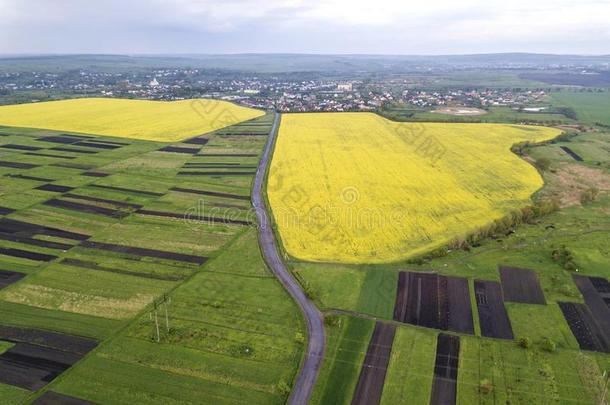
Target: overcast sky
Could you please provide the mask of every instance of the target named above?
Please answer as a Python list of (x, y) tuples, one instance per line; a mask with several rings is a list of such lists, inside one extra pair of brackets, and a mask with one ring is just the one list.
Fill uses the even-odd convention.
[(610, 54), (610, 0), (300, 0), (0, 0), (0, 53), (237, 53), (260, 52), (402, 54), (450, 54), (504, 52), (525, 52), (599, 54)]

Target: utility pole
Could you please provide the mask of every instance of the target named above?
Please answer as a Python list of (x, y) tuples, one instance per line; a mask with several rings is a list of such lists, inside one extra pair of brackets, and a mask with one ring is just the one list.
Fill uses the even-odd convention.
[(171, 298), (170, 298), (165, 295), (164, 296), (164, 301), (166, 324), (166, 329), (169, 334), (170, 329), (169, 325), (168, 310), (168, 306), (170, 302)]
[(156, 332), (157, 342), (159, 342), (160, 341), (159, 326), (157, 312), (157, 303), (158, 302), (154, 301), (155, 323), (156, 328)]
[(601, 395), (599, 405), (603, 405), (607, 403), (605, 399), (607, 393), (610, 380), (610, 372), (608, 371), (604, 371), (603, 376), (604, 380), (604, 388)]

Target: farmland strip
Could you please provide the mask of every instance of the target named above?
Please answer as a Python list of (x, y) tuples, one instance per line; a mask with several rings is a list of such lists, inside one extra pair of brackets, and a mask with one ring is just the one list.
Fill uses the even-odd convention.
[(570, 148), (566, 146), (560, 146), (561, 149), (567, 154), (577, 161), (583, 161), (582, 157), (581, 157)]
[(501, 266), (499, 270), (505, 300), (519, 303), (538, 304), (545, 305), (546, 301), (536, 274), (533, 270)]
[(26, 152), (25, 155), (34, 156), (48, 157), (52, 158), (69, 159), (74, 159), (77, 157), (73, 156), (66, 156), (50, 154), (45, 153), (31, 152)]
[(137, 209), (143, 206), (139, 204), (130, 203), (119, 201), (101, 198), (81, 195), (69, 193), (67, 193), (62, 196), (65, 198), (77, 199), (87, 201), (98, 202), (110, 204), (118, 207), (125, 208), (130, 208)]
[(451, 335), (440, 333), (437, 338), (436, 358), (435, 362), (434, 373), (430, 405), (448, 405), (456, 403), (460, 342), (459, 336)]
[(253, 175), (257, 172), (253, 171), (247, 171), (241, 172), (235, 171), (217, 172), (219, 171), (201, 172), (186, 172), (182, 171), (177, 173), (180, 175), (203, 176), (227, 176), (232, 175), (230, 176), (237, 175)]
[(72, 245), (68, 244), (50, 241), (35, 239), (25, 236), (0, 232), (0, 240), (5, 240), (19, 243), (26, 244), (33, 246), (48, 248), (50, 249), (67, 250), (73, 247)]
[(32, 403), (34, 405), (97, 405), (96, 403), (78, 398), (70, 396), (64, 394), (60, 394), (52, 391), (47, 391)]
[(110, 175), (107, 173), (91, 171), (89, 171), (81, 174), (81, 175), (91, 177), (106, 177)]
[(506, 339), (512, 339), (514, 338), (509, 318), (504, 305), (501, 285), (498, 282), (475, 280), (474, 284), (475, 288), (475, 293), (479, 316), (482, 336)]
[(372, 405), (380, 403), (382, 393), (388, 365), (390, 360), (390, 356), (395, 334), (396, 327), (391, 324), (387, 324), (377, 321), (366, 354), (352, 401), (352, 405)]
[(43, 148), (24, 145), (10, 144), (6, 144), (4, 145), (0, 145), (0, 148), (16, 150), (31, 151), (37, 151), (42, 149)]
[(68, 152), (86, 154), (95, 154), (99, 152), (97, 151), (87, 150), (75, 148), (65, 147), (54, 147), (49, 150), (52, 150)]
[(135, 212), (142, 215), (165, 217), (181, 219), (187, 221), (209, 222), (218, 223), (229, 224), (242, 225), (247, 226), (253, 224), (249, 221), (225, 218), (221, 218), (213, 217), (197, 214), (194, 216), (189, 215), (189, 213), (185, 213), (179, 214), (177, 213), (165, 212), (140, 209)]
[(74, 169), (85, 170), (89, 170), (94, 168), (96, 166), (85, 164), (77, 163), (73, 163), (67, 162), (69, 163), (55, 163), (50, 166), (69, 168)]
[(49, 206), (85, 213), (98, 215), (121, 219), (131, 214), (130, 213), (112, 209), (108, 208), (68, 201), (56, 199), (51, 199), (44, 202), (43, 204)]
[(209, 141), (209, 139), (205, 138), (197, 137), (196, 138), (192, 138), (184, 141), (181, 143), (188, 144), (204, 145), (207, 144)]
[(586, 305), (589, 309), (595, 322), (604, 336), (606, 342), (610, 342), (610, 308), (607, 303), (602, 297), (593, 284), (589, 277), (577, 275), (573, 275), (574, 281), (583, 296)]
[(110, 144), (93, 142), (89, 141), (82, 141), (74, 144), (74, 145), (79, 146), (102, 149), (110, 149), (112, 150), (117, 149), (122, 147), (123, 146)]
[(235, 154), (227, 153), (215, 154), (209, 153), (205, 153), (207, 154), (198, 154), (195, 156), (200, 157), (258, 157), (258, 154), (248, 153), (233, 153)]
[(184, 277), (172, 275), (166, 275), (150, 273), (144, 273), (126, 270), (112, 268), (101, 266), (94, 262), (81, 260), (77, 259), (66, 258), (61, 261), (62, 265), (63, 264), (75, 267), (112, 273), (122, 274), (132, 276), (140, 277), (144, 278), (161, 280), (170, 281), (177, 281), (185, 278)]
[(25, 277), (25, 274), (17, 272), (4, 270), (0, 270), (0, 289), (4, 288), (14, 283), (15, 283)]
[(49, 136), (38, 138), (36, 140), (46, 142), (50, 143), (69, 144), (70, 144), (78, 142), (85, 138), (86, 137), (67, 135), (63, 136), (59, 135), (60, 136)]
[(156, 250), (144, 248), (140, 248), (113, 244), (100, 242), (85, 241), (79, 246), (86, 248), (104, 250), (120, 253), (139, 256), (144, 256), (190, 263), (201, 264), (205, 263), (207, 257), (184, 254)]
[(568, 302), (557, 302), (560, 308), (566, 321), (568, 324), (581, 349), (586, 350), (604, 352), (610, 353), (610, 343), (593, 318), (587, 306), (584, 304)]
[(177, 187), (173, 187), (169, 190), (173, 191), (211, 196), (218, 197), (250, 201), (250, 196), (239, 195), (221, 192), (210, 191), (191, 189)]
[(74, 187), (64, 186), (53, 184), (46, 184), (37, 187), (34, 189), (45, 191), (63, 193), (68, 192), (74, 189)]
[(0, 218), (0, 232), (25, 234), (29, 236), (39, 234), (67, 239), (77, 240), (81, 241), (87, 239), (91, 236), (83, 234), (69, 231), (65, 231), (57, 228), (50, 227), (7, 218)]
[(196, 154), (199, 152), (200, 148), (175, 147), (171, 146), (166, 146), (166, 147), (159, 149), (159, 151), (164, 152), (178, 153), (189, 154)]
[(138, 190), (127, 188), (111, 186), (107, 186), (101, 185), (94, 184), (87, 186), (102, 189), (132, 193), (145, 195), (159, 197), (164, 195), (164, 193), (152, 192), (148, 191)]
[(43, 182), (51, 182), (55, 180), (53, 179), (44, 178), (38, 177), (25, 175), (19, 174), (6, 174), (5, 177), (16, 178), (20, 179), (36, 181)]
[(25, 163), (15, 162), (4, 161), (0, 161), (0, 167), (12, 168), (21, 169), (29, 169), (37, 167), (39, 167), (39, 165)]
[(4, 207), (0, 207), (0, 215), (7, 215), (15, 211), (14, 209)]
[(11, 248), (4, 248), (0, 247), (0, 254), (15, 257), (21, 258), (25, 258), (30, 260), (48, 262), (53, 260), (57, 258), (56, 256), (39, 253), (27, 251), (19, 249)]

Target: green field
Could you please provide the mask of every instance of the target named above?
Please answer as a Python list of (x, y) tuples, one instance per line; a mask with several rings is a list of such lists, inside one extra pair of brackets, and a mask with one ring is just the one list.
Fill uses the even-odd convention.
[(561, 106), (565, 106), (573, 108), (577, 112), (578, 121), (589, 124), (600, 123), (606, 125), (610, 125), (610, 93), (607, 89), (601, 92), (589, 91), (572, 92), (568, 91), (557, 92), (552, 94), (552, 98), (555, 104)]
[[(0, 290), (0, 324), (58, 332), (97, 339), (100, 345), (76, 365), (36, 392), (0, 384), (0, 403), (26, 403), (50, 390), (101, 403), (236, 403), (247, 397), (250, 403), (284, 403), (299, 366), (305, 340), (300, 312), (262, 261), (249, 200), (253, 176), (272, 121), (272, 114), (204, 135), (207, 143), (166, 143), (102, 137), (69, 133), (0, 126), (0, 151), (4, 165), (0, 165), (0, 205), (3, 213), (0, 219), (0, 270), (24, 273), (23, 279)], [(201, 152), (159, 151), (164, 147), (195, 148)], [(19, 236), (7, 236), (12, 222), (21, 224)], [(10, 349), (10, 344), (0, 341), (0, 352)], [(155, 318), (160, 325), (157, 337)], [(33, 225), (38, 231), (26, 231)]]

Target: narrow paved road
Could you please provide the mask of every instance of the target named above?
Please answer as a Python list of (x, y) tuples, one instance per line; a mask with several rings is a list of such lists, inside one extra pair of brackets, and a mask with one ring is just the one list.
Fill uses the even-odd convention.
[(274, 141), (277, 135), (281, 114), (275, 113), (274, 123), (269, 135), (265, 149), (256, 174), (252, 199), (259, 225), (259, 242), (265, 259), (269, 267), (291, 296), (298, 304), (306, 320), (308, 332), (308, 345), (303, 364), (289, 399), (289, 405), (304, 405), (308, 403), (320, 369), (325, 347), (323, 316), (312, 301), (308, 299), (298, 283), (288, 271), (279, 254), (265, 201), (262, 189)]

